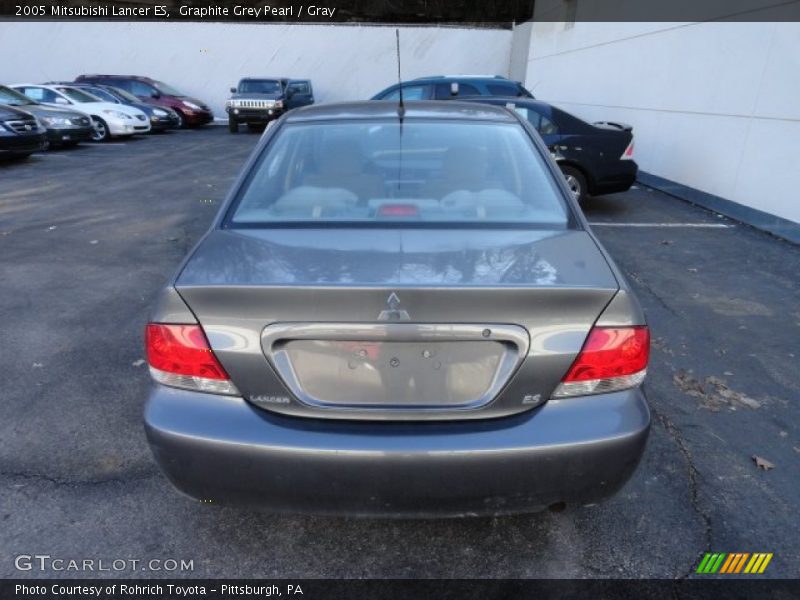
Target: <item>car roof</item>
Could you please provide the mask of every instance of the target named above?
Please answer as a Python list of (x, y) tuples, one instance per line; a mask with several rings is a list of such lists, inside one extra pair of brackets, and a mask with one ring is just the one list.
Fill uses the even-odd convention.
[(123, 79), (130, 79), (152, 81), (154, 80), (148, 76), (126, 75), (97, 74), (85, 74), (80, 76), (84, 78), (100, 78)]
[(499, 75), (432, 75), (416, 78), (412, 81), (434, 80), (440, 82), (444, 80), (463, 80), (478, 81), (482, 80), (489, 81), (500, 81), (518, 83)]
[(269, 76), (251, 76), (249, 77), (244, 77), (239, 80), (242, 81), (260, 81), (264, 80), (277, 81), (287, 80), (291, 79), (287, 77)]
[[(516, 117), (503, 107), (498, 107), (453, 101), (412, 101), (404, 103), (404, 118), (409, 119), (472, 120), (507, 122), (517, 122)], [(363, 101), (359, 102), (329, 103), (313, 105), (296, 109), (287, 114), (287, 121), (292, 122), (345, 119), (388, 119), (399, 118), (398, 103), (389, 101)]]
[(70, 84), (50, 83), (40, 84), (42, 83), (16, 83), (8, 85), (11, 87), (38, 87), (45, 88), (68, 87), (75, 87)]

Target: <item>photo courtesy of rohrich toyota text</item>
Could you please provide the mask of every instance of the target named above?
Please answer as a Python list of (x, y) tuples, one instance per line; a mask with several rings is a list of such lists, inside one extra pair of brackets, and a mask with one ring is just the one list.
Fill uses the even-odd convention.
[(0, 599), (209, 599), (249, 598), (478, 600), (672, 598), (800, 599), (800, 162), (800, 0), (392, 0), (334, 0), (317, 4), (280, 0), (0, 0)]

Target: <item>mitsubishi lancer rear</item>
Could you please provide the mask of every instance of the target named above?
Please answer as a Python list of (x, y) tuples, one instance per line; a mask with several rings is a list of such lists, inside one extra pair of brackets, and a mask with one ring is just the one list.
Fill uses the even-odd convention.
[(436, 516), (496, 515), (594, 503), (615, 494), (632, 475), (645, 448), (651, 418), (641, 388), (649, 359), (649, 329), (632, 291), (587, 224), (537, 133), (515, 113), (503, 107), (455, 102), (365, 103), (316, 105), (289, 112), (266, 130), (213, 224), (159, 296), (146, 329), (147, 358), (154, 383), (145, 411), (146, 433), (158, 464), (177, 489), (201, 501), (253, 504), (274, 511), (355, 515)]

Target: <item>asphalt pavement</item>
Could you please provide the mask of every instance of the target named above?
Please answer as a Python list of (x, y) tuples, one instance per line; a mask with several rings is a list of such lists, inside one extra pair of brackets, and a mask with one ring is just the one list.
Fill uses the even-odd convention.
[[(0, 577), (473, 577), (683, 577), (692, 575), (704, 552), (774, 552), (765, 577), (800, 576), (800, 342), (800, 248), (644, 187), (590, 201), (586, 216), (638, 293), (652, 328), (652, 363), (645, 387), (653, 414), (653, 429), (643, 461), (630, 483), (613, 499), (601, 505), (512, 517), (439, 520), (376, 520), (269, 514), (252, 509), (201, 504), (176, 493), (154, 465), (140, 419), (149, 379), (143, 359), (142, 332), (153, 297), (209, 223), (258, 136), (212, 127), (107, 144), (52, 151), (22, 163), (0, 164), (0, 407)], [(58, 559), (143, 561), (119, 571), (17, 570), (15, 556), (42, 553)], [(151, 559), (192, 561), (191, 571), (150, 570)]]

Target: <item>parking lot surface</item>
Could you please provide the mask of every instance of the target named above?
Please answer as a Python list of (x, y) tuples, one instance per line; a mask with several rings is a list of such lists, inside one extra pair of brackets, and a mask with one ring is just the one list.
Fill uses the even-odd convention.
[[(800, 248), (643, 187), (592, 201), (585, 211), (597, 233), (639, 294), (653, 333), (651, 367), (645, 387), (653, 414), (653, 429), (642, 464), (622, 493), (603, 505), (512, 517), (429, 521), (352, 519), (268, 514), (251, 509), (202, 504), (177, 494), (157, 469), (144, 438), (141, 415), (149, 379), (143, 359), (142, 332), (153, 297), (209, 223), (258, 136), (214, 127), (104, 145), (90, 145), (38, 155), (26, 162), (0, 165), (0, 358), (3, 376), (0, 430), (0, 576), (383, 577), (684, 577), (692, 574), (704, 552), (774, 552), (766, 576), (800, 576), (800, 408)], [(17, 571), (14, 556), (37, 553), (65, 559), (180, 559), (193, 561), (193, 570), (181, 572), (141, 570), (115, 572)], [(753, 457), (767, 460), (774, 468), (760, 468)]]

